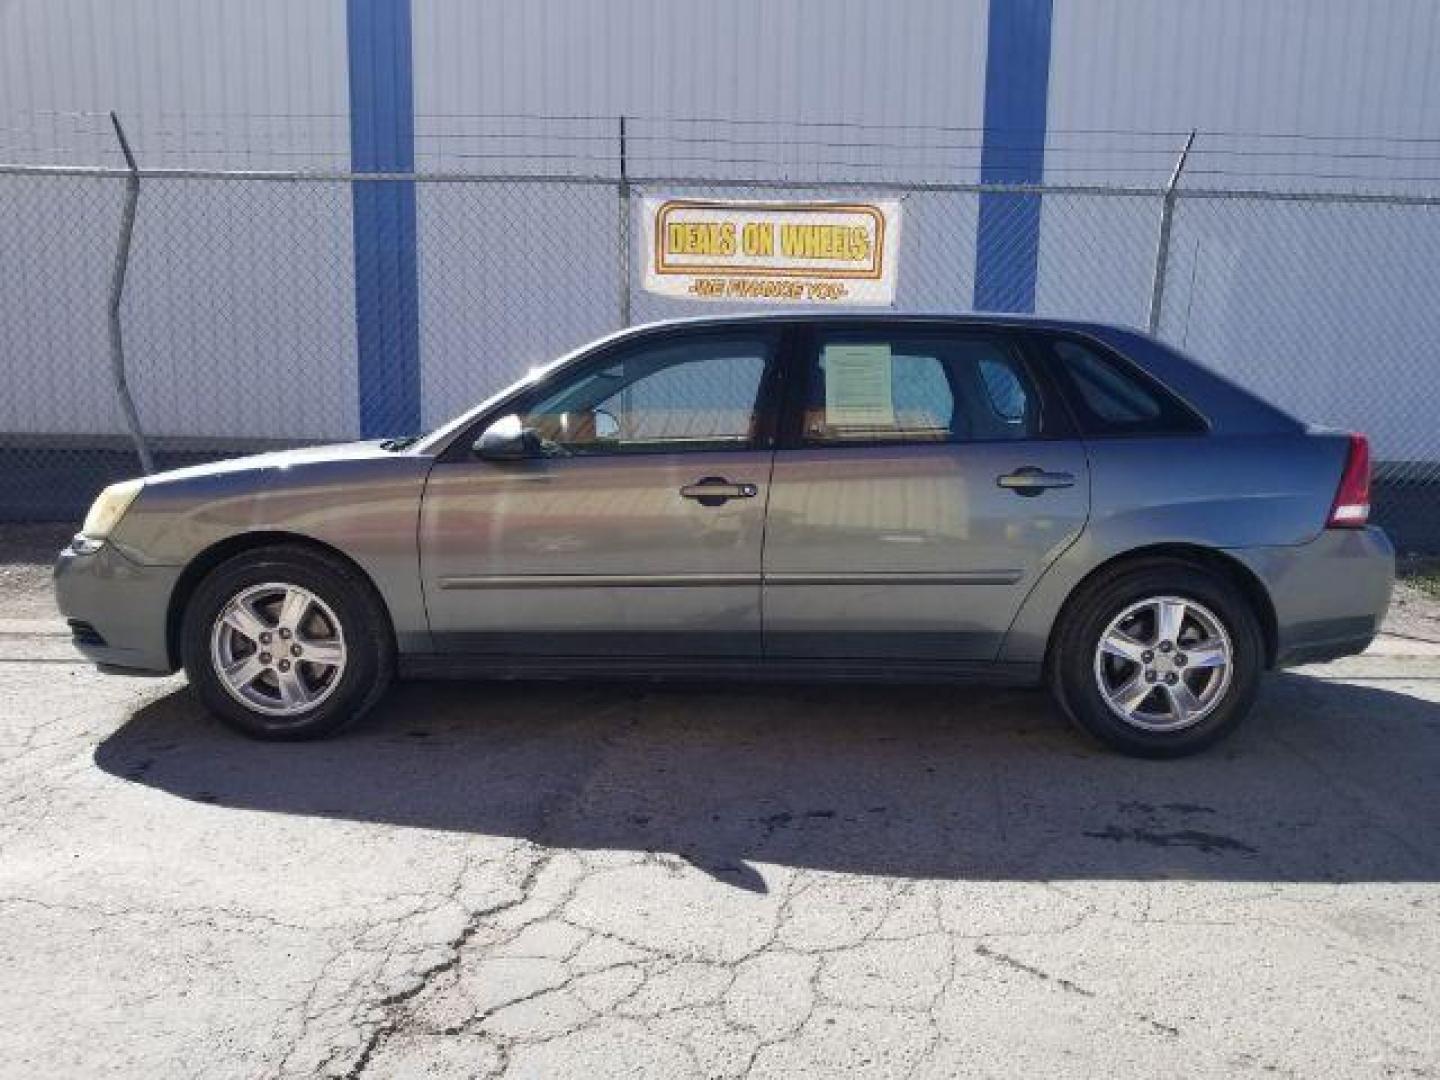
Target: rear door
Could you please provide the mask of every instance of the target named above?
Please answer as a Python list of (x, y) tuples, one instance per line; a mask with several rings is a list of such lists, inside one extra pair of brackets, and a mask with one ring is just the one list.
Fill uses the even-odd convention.
[(993, 659), (1022, 599), (1045, 567), (1078, 535), (1086, 520), (1089, 504), (1086, 453), (1016, 337), (1002, 332), (942, 324), (819, 324), (794, 350), (784, 436), (773, 466), (764, 555), (764, 636), (766, 656), (781, 658), (877, 658), (972, 661)]

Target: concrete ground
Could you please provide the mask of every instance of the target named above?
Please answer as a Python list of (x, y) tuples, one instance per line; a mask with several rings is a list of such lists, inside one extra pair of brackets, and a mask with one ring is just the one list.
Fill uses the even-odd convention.
[(726, 1077), (731, 1076), (1440, 1076), (1440, 643), (1424, 610), (1367, 656), (1269, 679), (1253, 721), (1215, 753), (1171, 764), (1132, 761), (1098, 751), (1065, 728), (1038, 693), (965, 689), (666, 688), (424, 685), (403, 686), (360, 729), (332, 743), (276, 747), (241, 740), (200, 713), (180, 678), (139, 682), (96, 674), (73, 655), (43, 595), (45, 572), (16, 554), (0, 563), (0, 1074), (14, 1076)]

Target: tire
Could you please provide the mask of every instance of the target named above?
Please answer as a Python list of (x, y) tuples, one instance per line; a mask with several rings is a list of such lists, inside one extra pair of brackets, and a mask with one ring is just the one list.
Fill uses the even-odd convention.
[(372, 585), (354, 568), (335, 556), (301, 545), (280, 545), (243, 552), (221, 564), (200, 581), (186, 608), (182, 624), (181, 655), (190, 682), (205, 708), (233, 728), (254, 738), (287, 741), (313, 739), (332, 735), (360, 717), (380, 699), (393, 676), (395, 648), (387, 611)]
[[(1056, 630), (1049, 671), (1052, 690), (1064, 712), (1077, 726), (1107, 746), (1130, 756), (1173, 759), (1198, 752), (1226, 737), (1252, 709), (1265, 663), (1265, 646), (1260, 624), (1248, 600), (1230, 580), (1202, 566), (1181, 559), (1159, 558), (1124, 564), (1085, 584), (1066, 606)], [(1173, 633), (1178, 610), (1181, 630)]]

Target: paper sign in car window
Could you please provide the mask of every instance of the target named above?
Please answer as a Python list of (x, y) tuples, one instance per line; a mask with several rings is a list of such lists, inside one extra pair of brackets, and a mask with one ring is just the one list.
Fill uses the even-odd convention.
[(822, 359), (825, 373), (826, 425), (839, 428), (893, 428), (895, 424), (892, 378), (891, 346), (887, 344), (834, 344), (825, 346)]

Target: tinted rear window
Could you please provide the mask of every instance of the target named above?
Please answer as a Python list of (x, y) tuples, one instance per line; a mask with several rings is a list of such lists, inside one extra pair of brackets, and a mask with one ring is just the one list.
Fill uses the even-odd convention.
[(1083, 434), (1089, 436), (1157, 434), (1193, 434), (1205, 431), (1205, 424), (1197, 414), (1158, 383), (1118, 356), (1074, 339), (1054, 338), (1048, 342), (1054, 359), (1054, 370)]

